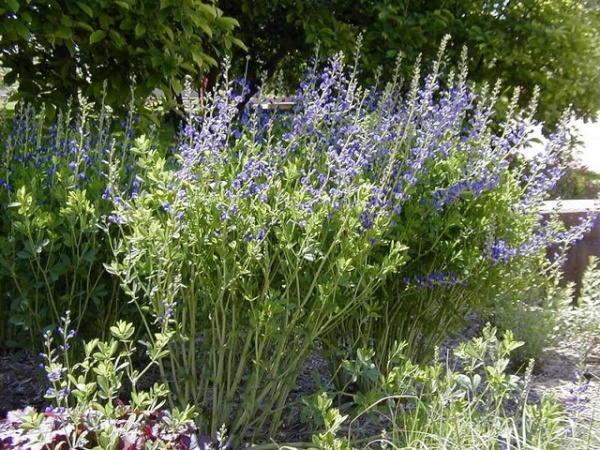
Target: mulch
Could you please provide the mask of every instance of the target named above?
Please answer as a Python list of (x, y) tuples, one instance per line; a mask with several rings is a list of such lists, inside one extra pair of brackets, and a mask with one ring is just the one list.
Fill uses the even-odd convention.
[(47, 401), (43, 398), (45, 390), (43, 383), (42, 373), (38, 368), (33, 356), (20, 352), (13, 354), (0, 355), (0, 418), (4, 419), (9, 411), (21, 409), (31, 406), (37, 409), (41, 409)]

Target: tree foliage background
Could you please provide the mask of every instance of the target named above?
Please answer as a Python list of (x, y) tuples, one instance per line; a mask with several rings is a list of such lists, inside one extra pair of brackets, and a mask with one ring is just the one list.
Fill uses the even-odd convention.
[[(292, 86), (297, 80), (299, 66), (311, 56), (317, 42), (324, 56), (340, 50), (349, 54), (353, 52), (358, 34), (363, 36), (361, 59), (364, 81), (370, 82), (380, 67), (384, 78), (390, 76), (399, 55), (403, 58), (402, 74), (409, 79), (417, 56), (421, 53), (425, 63), (435, 57), (440, 42), (445, 34), (451, 34), (453, 44), (449, 50), (449, 60), (457, 63), (463, 44), (469, 48), (469, 75), (473, 81), (494, 83), (500, 78), (506, 86), (520, 86), (523, 90), (523, 102), (527, 102), (536, 85), (542, 89), (538, 118), (554, 123), (565, 108), (571, 106), (578, 117), (591, 119), (600, 108), (600, 13), (597, 3), (584, 0), (339, 0), (224, 0), (219, 3), (225, 14), (238, 18), (240, 25), (237, 34), (249, 49), (249, 78), (257, 82), (264, 73), (271, 77), (278, 69)], [(245, 64), (244, 53), (238, 51), (235, 56), (240, 65)]]
[(297, 84), (304, 65), (319, 44), (321, 55), (328, 56), (339, 50), (352, 55), (359, 35), (363, 37), (360, 61), (364, 83), (372, 82), (377, 71), (381, 69), (383, 79), (390, 76), (398, 56), (403, 56), (402, 75), (409, 79), (418, 55), (422, 53), (425, 63), (433, 58), (444, 34), (453, 36), (448, 61), (457, 61), (463, 45), (469, 48), (469, 72), (472, 81), (493, 83), (500, 78), (506, 86), (520, 86), (523, 90), (522, 102), (527, 102), (536, 85), (542, 89), (538, 118), (553, 124), (566, 107), (571, 106), (577, 117), (590, 119), (600, 108), (600, 6), (591, 0), (183, 0), (6, 0), (0, 8), (0, 63), (9, 69), (5, 82), (19, 81), (19, 98), (62, 104), (80, 88), (84, 96), (98, 98), (106, 82), (108, 103), (123, 105), (129, 97), (128, 90), (135, 77), (136, 97), (143, 98), (155, 88), (161, 88), (168, 96), (179, 94), (186, 74), (198, 85), (205, 75), (214, 83), (218, 74), (218, 62), (227, 54), (231, 54), (237, 75), (246, 76), (254, 87), (278, 74), (289, 89)]

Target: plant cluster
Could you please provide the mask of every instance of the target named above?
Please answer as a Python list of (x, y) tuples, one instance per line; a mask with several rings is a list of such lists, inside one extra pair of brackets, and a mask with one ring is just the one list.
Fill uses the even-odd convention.
[[(128, 125), (117, 140), (102, 115), (63, 119), (49, 129), (31, 113), (7, 129), (1, 169), (0, 272), (4, 339), (15, 339), (20, 326), (35, 338), (47, 323), (60, 324), (61, 347), (57, 352), (48, 333), (44, 365), (50, 385), (47, 394), (75, 425), (87, 420), (83, 410), (91, 409), (112, 420), (119, 418), (124, 373), (132, 389), (131, 412), (121, 411), (139, 428), (140, 410), (156, 413), (164, 400), (174, 414), (194, 405), (199, 435), (215, 436), (226, 426), (225, 446), (275, 438), (284, 423), (290, 394), (309, 357), (317, 352), (328, 361), (338, 389), (355, 382), (362, 396), (382, 387), (381, 381), (433, 359), (437, 344), (462, 325), (466, 313), (493, 311), (501, 296), (518, 292), (526, 283), (544, 283), (554, 266), (546, 261), (547, 246), (567, 246), (590, 228), (592, 216), (568, 231), (555, 216), (542, 215), (543, 200), (562, 174), (561, 155), (570, 135), (564, 128), (551, 135), (546, 150), (524, 167), (513, 164), (519, 149), (529, 138), (535, 106), (520, 111), (517, 92), (499, 120), (496, 114), (501, 87), (476, 89), (467, 82), (466, 52), (460, 72), (443, 72), (443, 50), (425, 78), (417, 70), (407, 87), (397, 74), (387, 85), (364, 88), (358, 82), (358, 70), (337, 56), (320, 69), (315, 63), (298, 90), (295, 107), (290, 112), (242, 108), (247, 86), (223, 73), (223, 81), (188, 118), (175, 149), (156, 148), (151, 135), (134, 138)], [(143, 371), (135, 364), (133, 342), (140, 336), (150, 365), (160, 372), (163, 383), (146, 394), (136, 388)], [(85, 425), (86, 433), (59, 435), (75, 447), (79, 438), (116, 444), (131, 429), (118, 426), (102, 433)], [(60, 316), (70, 309), (75, 332), (105, 332), (105, 337), (90, 336), (82, 350), (83, 362), (73, 365), (69, 346), (77, 342)], [(355, 377), (344, 361), (362, 359), (382, 377)], [(503, 358), (496, 369), (501, 397), (508, 391)], [(397, 370), (398, 342), (403, 342), (403, 362)], [(403, 416), (421, 427), (420, 414)], [(328, 428), (340, 425), (339, 418), (331, 415)], [(456, 376), (456, 384), (466, 387), (464, 377)], [(464, 376), (475, 380), (475, 368)], [(134, 324), (116, 321), (125, 316)]]
[[(98, 226), (113, 208), (106, 191), (108, 180), (134, 192), (133, 159), (129, 149), (133, 133), (133, 117), (124, 122), (120, 131), (105, 109), (94, 112), (91, 105), (84, 105), (83, 110), (75, 118), (68, 113), (61, 114), (52, 125), (46, 125), (43, 113), (30, 108), (19, 110), (11, 121), (2, 121), (0, 152), (0, 283), (0, 341), (2, 346), (21, 347), (39, 343), (44, 328), (57, 323), (67, 309), (73, 312), (75, 329), (89, 331), (88, 337), (94, 337), (108, 329), (124, 311), (117, 281), (108, 276), (102, 265), (112, 257), (107, 239)], [(121, 167), (110, 172), (110, 161), (118, 156)]]
[(109, 229), (120, 229), (121, 236), (112, 240), (116, 259), (106, 268), (118, 277), (144, 319), (147, 333), (169, 322), (176, 331), (168, 361), (160, 364), (171, 377), (174, 402), (199, 406), (198, 423), (202, 433), (213, 434), (226, 423), (233, 443), (249, 434), (273, 436), (281, 424), (283, 408), (308, 357), (318, 351), (329, 361), (339, 387), (347, 381), (339, 363), (361, 348), (374, 348), (377, 368), (384, 372), (396, 342), (406, 342), (409, 357), (423, 362), (450, 330), (458, 328), (466, 313), (491, 308), (499, 294), (512, 288), (527, 264), (536, 276), (547, 270), (545, 255), (549, 244), (566, 244), (580, 237), (591, 226), (591, 217), (567, 232), (557, 220), (542, 218), (541, 208), (547, 192), (561, 176), (560, 156), (569, 136), (565, 129), (551, 136), (545, 154), (536, 156), (525, 170), (509, 167), (520, 145), (527, 141), (534, 109), (519, 111), (515, 94), (504, 122), (493, 125), (499, 88), (477, 91), (468, 86), (465, 65), (459, 73), (442, 73), (442, 51), (438, 62), (423, 80), (417, 71), (405, 97), (398, 77), (382, 88), (360, 88), (354, 69), (336, 57), (322, 70), (311, 70), (298, 91), (295, 108), (289, 112), (246, 110), (237, 122), (245, 85), (224, 75), (223, 83), (211, 94), (204, 108), (190, 117), (171, 164), (147, 139), (139, 139), (132, 151), (138, 155), (140, 189), (135, 197), (119, 196)]

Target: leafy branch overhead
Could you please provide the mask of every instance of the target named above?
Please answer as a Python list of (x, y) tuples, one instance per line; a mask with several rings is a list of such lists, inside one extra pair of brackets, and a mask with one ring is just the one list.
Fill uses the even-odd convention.
[(197, 80), (235, 46), (243, 47), (243, 43), (232, 34), (238, 23), (236, 19), (228, 17), (212, 2), (202, 2), (194, 0), (156, 0), (148, 1), (126, 0), (69, 0), (26, 1), (8, 0), (0, 9), (0, 61), (9, 71), (4, 80), (5, 84), (20, 83), (16, 98), (31, 102), (44, 102), (62, 107), (80, 90), (85, 98), (100, 99), (106, 84), (106, 102), (112, 106), (123, 107), (130, 101), (129, 90), (135, 85), (135, 99), (144, 99), (156, 88), (160, 88), (168, 97), (181, 93), (183, 78), (188, 75)]
[(467, 0), (431, 0), (424, 2), (404, 0), (5, 0), (0, 7), (0, 64), (9, 69), (4, 83), (20, 82), (18, 98), (61, 106), (80, 89), (85, 97), (99, 99), (106, 80), (108, 104), (122, 106), (129, 100), (129, 89), (135, 79), (136, 99), (144, 99), (155, 87), (164, 90), (169, 100), (181, 91), (183, 77), (190, 75), (197, 89), (205, 74), (215, 85), (218, 74), (216, 67), (224, 55), (231, 55), (236, 75), (248, 77), (253, 95), (263, 78), (283, 80), (277, 88), (296, 86), (316, 45), (325, 58), (339, 51), (349, 55), (354, 52), (358, 36), (362, 35), (360, 77), (363, 83), (372, 83), (380, 69), (383, 80), (389, 80), (399, 57), (403, 60), (401, 75), (409, 80), (418, 55), (426, 62), (432, 61), (444, 36), (451, 34), (453, 45), (448, 51), (449, 61), (458, 62), (463, 45), (469, 49), (469, 77), (472, 82), (493, 84), (500, 78), (507, 87), (523, 88), (522, 107), (527, 104), (538, 86), (541, 92), (537, 117), (552, 127), (570, 106), (577, 117), (594, 118), (600, 106), (600, 5), (586, 0), (523, 0), (519, 1)]

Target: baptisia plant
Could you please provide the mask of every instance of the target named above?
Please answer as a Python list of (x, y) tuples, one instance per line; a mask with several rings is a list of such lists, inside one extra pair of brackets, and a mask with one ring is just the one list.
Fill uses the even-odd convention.
[(131, 116), (119, 127), (103, 106), (97, 107), (82, 102), (79, 112), (63, 111), (51, 123), (44, 112), (26, 106), (17, 111), (14, 120), (0, 120), (0, 286), (0, 341), (5, 345), (26, 347), (41, 344), (40, 337), (45, 327), (59, 324), (61, 315), (67, 310), (73, 311), (73, 325), (83, 338), (97, 337), (99, 332), (106, 336), (116, 320), (123, 317), (125, 303), (120, 296), (118, 282), (103, 270), (103, 263), (112, 256), (106, 237), (98, 228), (102, 217), (111, 211), (112, 205), (105, 193), (109, 163), (113, 156), (118, 157), (121, 165), (112, 175), (113, 182), (121, 187), (132, 184), (132, 170), (129, 149), (133, 136), (133, 120)]
[[(322, 70), (312, 69), (298, 90), (295, 107), (287, 113), (249, 109), (237, 120), (244, 85), (223, 75), (223, 81), (200, 110), (190, 116), (173, 161), (163, 158), (145, 138), (137, 141), (139, 191), (132, 197), (120, 196), (108, 227), (120, 227), (121, 237), (113, 242), (116, 259), (107, 269), (118, 276), (144, 318), (149, 336), (155, 325), (169, 319), (176, 326), (168, 361), (161, 366), (171, 384), (173, 402), (198, 406), (200, 434), (214, 434), (225, 424), (234, 443), (251, 434), (271, 438), (281, 426), (283, 408), (309, 356), (317, 351), (326, 356), (333, 366), (362, 346), (375, 349), (381, 371), (395, 341), (407, 341), (407, 355), (417, 358), (426, 354), (465, 313), (490, 304), (495, 291), (516, 274), (509, 266), (516, 261), (537, 259), (548, 244), (568, 238), (555, 226), (546, 229), (539, 212), (544, 194), (560, 173), (547, 177), (542, 163), (527, 170), (510, 170), (510, 163), (532, 127), (531, 111), (517, 112), (515, 96), (503, 122), (494, 121), (499, 89), (473, 91), (466, 83), (466, 72), (442, 73), (440, 60), (423, 81), (417, 72), (407, 94), (397, 78), (382, 88), (360, 88), (355, 79), (356, 70), (344, 64), (342, 56), (334, 57)], [(551, 137), (547, 158), (557, 160), (565, 134)]]
[(376, 214), (370, 219), (374, 226), (364, 227), (364, 216), (380, 210), (368, 204), (374, 184), (360, 173), (360, 162), (347, 158), (330, 159), (327, 152), (299, 140), (302, 132), (285, 138), (288, 118), (252, 114), (245, 125), (236, 129), (232, 118), (237, 114), (235, 84), (227, 82), (202, 115), (192, 118), (179, 147), (178, 164), (173, 170), (146, 141), (138, 140), (141, 189), (137, 198), (126, 201), (111, 220), (122, 225), (122, 238), (114, 244), (117, 260), (108, 270), (119, 275), (142, 312), (148, 312), (148, 329), (167, 315), (177, 327), (169, 362), (162, 365), (171, 378), (174, 401), (198, 405), (200, 434), (214, 434), (225, 422), (233, 439), (240, 439), (250, 432), (274, 435), (280, 426), (283, 409), (298, 376), (324, 334), (333, 330), (345, 316), (374, 295), (376, 287), (388, 276), (398, 271), (404, 261), (405, 247), (382, 236), (390, 221), (386, 214)]

